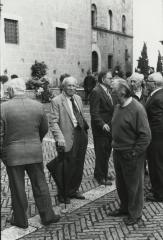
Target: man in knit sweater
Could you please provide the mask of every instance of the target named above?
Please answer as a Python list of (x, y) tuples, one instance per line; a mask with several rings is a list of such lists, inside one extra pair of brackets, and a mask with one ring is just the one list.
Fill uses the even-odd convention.
[(112, 120), (112, 146), (114, 151), (113, 154), (114, 163), (116, 175), (116, 185), (118, 193), (120, 200), (120, 209), (110, 213), (111, 216), (115, 216), (128, 215), (126, 222), (127, 225), (132, 225), (138, 222), (141, 218), (143, 206), (144, 192), (143, 194), (144, 174), (144, 169), (145, 153), (151, 139), (151, 134), (148, 122), (146, 113), (143, 106), (136, 100), (131, 97), (131, 93), (130, 89), (125, 80), (119, 79), (113, 83), (113, 87), (112, 91), (116, 94), (117, 98), (118, 104), (115, 109)]

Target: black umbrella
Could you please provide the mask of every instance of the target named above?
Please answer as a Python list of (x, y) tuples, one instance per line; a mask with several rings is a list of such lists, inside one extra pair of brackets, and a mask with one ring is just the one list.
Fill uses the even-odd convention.
[(66, 166), (67, 162), (65, 160), (65, 154), (64, 147), (58, 147), (57, 143), (56, 145), (56, 148), (58, 153), (57, 157), (52, 160), (46, 165), (50, 173), (56, 184), (58, 189), (58, 193), (62, 195), (64, 200), (65, 206), (66, 209), (66, 205), (67, 189), (67, 183), (66, 178), (67, 174), (66, 173)]

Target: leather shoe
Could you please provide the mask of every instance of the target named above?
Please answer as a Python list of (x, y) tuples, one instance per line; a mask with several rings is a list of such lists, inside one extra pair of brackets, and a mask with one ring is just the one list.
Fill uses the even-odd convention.
[(23, 225), (17, 224), (16, 223), (11, 221), (10, 223), (13, 227), (14, 226), (24, 229), (27, 229), (28, 227), (28, 223), (27, 225)]
[(60, 217), (60, 215), (55, 215), (51, 220), (47, 221), (42, 221), (42, 224), (46, 226), (52, 223), (55, 223), (59, 221)]
[(111, 186), (112, 184), (112, 182), (108, 180), (102, 179), (98, 181), (97, 181), (99, 185), (106, 185)]
[(67, 196), (64, 200), (64, 197), (60, 195), (58, 195), (58, 199), (60, 203), (70, 204), (70, 198), (68, 197)]
[(13, 214), (12, 216), (9, 222), (10, 222), (11, 225), (14, 226), (25, 229), (29, 228), (28, 227), (28, 221), (27, 223), (23, 225), (19, 224), (16, 223), (14, 219), (14, 218)]
[(129, 217), (129, 218), (125, 220), (125, 224), (128, 226), (136, 224), (141, 220), (141, 217), (137, 218), (133, 218)]
[(81, 193), (77, 192), (75, 193), (71, 195), (70, 194), (70, 198), (81, 199), (79, 200), (84, 200), (85, 198)]
[(151, 196), (147, 196), (146, 199), (146, 201), (157, 202), (163, 202), (163, 198)]
[(116, 209), (118, 210), (113, 211), (108, 214), (110, 216), (116, 217), (123, 216), (128, 214), (129, 213), (121, 209)]

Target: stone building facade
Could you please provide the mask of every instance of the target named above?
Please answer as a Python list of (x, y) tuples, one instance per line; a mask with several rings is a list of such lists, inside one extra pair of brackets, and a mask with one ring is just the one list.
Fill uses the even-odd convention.
[[(132, 51), (133, 45), (132, 30), (133, 26), (132, 21), (132, 0), (54, 0), (41, 0), (37, 1), (31, 0), (1, 0), (2, 4), (1, 19), (1, 47), (1, 74), (5, 72), (9, 75), (16, 74), (26, 79), (30, 78), (31, 71), (30, 69), (35, 60), (40, 62), (44, 61), (48, 67), (48, 77), (53, 85), (58, 85), (60, 74), (67, 73), (72, 74), (82, 83), (88, 69), (92, 69), (94, 72), (110, 68), (112, 69), (119, 64), (124, 72), (128, 71), (132, 69)], [(122, 16), (126, 17), (122, 25)]]
[(102, 69), (109, 69), (113, 70), (118, 65), (124, 73), (132, 70), (133, 60), (133, 5), (132, 0), (108, 0), (110, 1), (102, 0), (92, 0), (92, 58), (95, 58), (93, 62), (97, 62), (94, 67), (94, 71), (98, 71)]

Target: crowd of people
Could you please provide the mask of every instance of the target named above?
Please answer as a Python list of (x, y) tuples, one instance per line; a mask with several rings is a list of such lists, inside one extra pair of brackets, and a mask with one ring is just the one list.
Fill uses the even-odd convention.
[[(124, 79), (107, 71), (103, 71), (98, 74), (97, 82), (93, 80), (90, 71), (84, 83), (85, 90), (86, 82), (91, 81), (91, 87), (86, 94), (86, 104), (90, 103), (91, 126), (93, 137), (95, 156), (95, 162), (94, 177), (100, 185), (112, 185), (113, 177), (109, 172), (108, 165), (111, 153), (113, 149), (113, 159), (115, 171), (115, 178), (116, 186), (120, 202), (120, 207), (114, 211), (108, 214), (115, 217), (123, 215), (127, 215), (126, 222), (127, 225), (132, 225), (136, 223), (141, 219), (144, 202), (144, 176), (148, 167), (149, 175), (151, 183), (151, 195), (145, 200), (163, 202), (163, 150), (162, 146), (163, 140), (163, 78), (161, 74), (157, 72), (149, 75), (148, 79), (144, 80), (144, 75), (136, 72)], [(60, 216), (54, 213), (46, 180), (43, 167), (42, 141), (48, 130), (48, 126), (55, 140), (58, 153), (62, 151), (64, 154), (62, 160), (58, 162), (57, 170), (64, 175), (65, 182), (58, 180), (64, 184), (64, 188), (58, 188), (58, 198), (59, 202), (69, 204), (72, 198), (80, 199), (81, 200), (86, 198), (78, 191), (82, 180), (85, 157), (88, 141), (88, 132), (89, 126), (85, 118), (83, 111), (83, 103), (81, 97), (76, 94), (77, 80), (68, 74), (63, 74), (61, 81), (60, 94), (51, 100), (51, 107), (49, 119), (49, 123), (42, 104), (35, 100), (30, 99), (26, 97), (25, 92), (26, 87), (24, 81), (16, 76), (7, 82), (7, 89), (10, 100), (1, 104), (0, 134), (1, 140), (1, 158), (6, 167), (9, 180), (9, 185), (11, 193), (13, 213), (11, 219), (11, 224), (23, 228), (28, 228), (27, 209), (28, 204), (25, 189), (25, 170), (30, 179), (35, 200), (41, 219), (43, 225), (47, 225), (59, 221)], [(64, 171), (62, 171), (63, 167), (64, 162)]]

